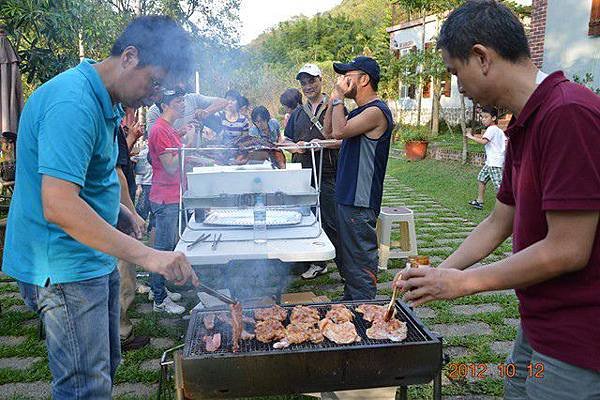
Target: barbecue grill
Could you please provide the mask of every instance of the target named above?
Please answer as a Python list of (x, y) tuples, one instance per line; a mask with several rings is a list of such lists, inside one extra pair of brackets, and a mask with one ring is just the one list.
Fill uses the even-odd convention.
[[(172, 353), (175, 367), (175, 386), (178, 399), (221, 399), (260, 396), (334, 391), (396, 386), (401, 388), (400, 395), (406, 397), (406, 386), (434, 381), (434, 399), (441, 400), (442, 339), (428, 330), (401, 301), (396, 302), (396, 317), (407, 324), (408, 334), (405, 341), (373, 340), (366, 337), (366, 329), (370, 326), (354, 308), (364, 303), (384, 305), (386, 301), (357, 301), (353, 302), (313, 304), (323, 318), (332, 304), (344, 304), (354, 312), (356, 329), (362, 340), (356, 343), (341, 345), (327, 340), (318, 344), (308, 343), (294, 344), (284, 349), (273, 349), (273, 343), (265, 344), (254, 339), (240, 342), (240, 352), (232, 353), (231, 328), (226, 324), (217, 325), (214, 331), (222, 333), (221, 349), (211, 353), (205, 352), (202, 337), (208, 333), (203, 324), (203, 316), (212, 311), (198, 311), (193, 314), (189, 324), (183, 348)], [(244, 315), (253, 316), (253, 308), (244, 309)], [(163, 362), (167, 359), (171, 350), (163, 354)], [(292, 305), (283, 308), (293, 309)]]

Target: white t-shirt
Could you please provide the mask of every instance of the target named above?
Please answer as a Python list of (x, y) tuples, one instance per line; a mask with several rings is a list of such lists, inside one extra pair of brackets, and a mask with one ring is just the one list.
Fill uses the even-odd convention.
[(506, 143), (506, 138), (504, 132), (496, 125), (491, 125), (486, 130), (482, 138), (488, 139), (488, 143), (485, 145), (486, 159), (486, 165), (493, 167), (503, 167), (505, 155)]

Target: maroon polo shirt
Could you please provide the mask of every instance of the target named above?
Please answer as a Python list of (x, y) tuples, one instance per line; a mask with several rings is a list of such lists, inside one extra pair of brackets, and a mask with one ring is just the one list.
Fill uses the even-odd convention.
[[(545, 238), (548, 231), (545, 212), (550, 211), (585, 210), (600, 210), (600, 98), (589, 90), (566, 79), (562, 72), (555, 72), (547, 77), (532, 94), (517, 119), (512, 120), (506, 132), (509, 138), (502, 185), (497, 196), (498, 200), (515, 208), (513, 231), (513, 252), (518, 252)], [(596, 231), (593, 248), (589, 262), (583, 269), (516, 291), (520, 304), (521, 324), (526, 337), (533, 349), (540, 353), (580, 367), (600, 371), (600, 226)]]

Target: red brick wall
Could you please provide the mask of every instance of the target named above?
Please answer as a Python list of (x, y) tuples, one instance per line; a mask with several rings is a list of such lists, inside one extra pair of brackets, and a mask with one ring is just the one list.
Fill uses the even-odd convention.
[(532, 5), (533, 9), (531, 17), (531, 28), (529, 36), (529, 44), (530, 46), (532, 59), (538, 68), (542, 68), (543, 61), (544, 41), (546, 22), (547, 0), (533, 0)]

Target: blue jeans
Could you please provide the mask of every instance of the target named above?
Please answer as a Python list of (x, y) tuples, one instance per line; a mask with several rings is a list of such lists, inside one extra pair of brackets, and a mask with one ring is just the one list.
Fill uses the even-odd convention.
[(117, 268), (110, 274), (84, 281), (40, 287), (22, 282), (18, 282), (25, 303), (36, 311), (44, 323), (45, 328), (49, 365), (53, 377), (52, 386), (52, 398), (56, 400), (69, 399), (110, 399), (112, 394), (112, 384), (116, 369), (121, 360), (119, 330), (119, 274)]
[[(167, 251), (173, 251), (177, 243), (178, 237), (178, 228), (179, 204), (160, 204), (151, 202), (151, 210), (155, 219), (155, 235), (154, 248), (158, 250)], [(150, 286), (154, 296), (154, 303), (161, 304), (167, 296), (165, 285), (165, 279), (161, 274), (150, 273)]]

